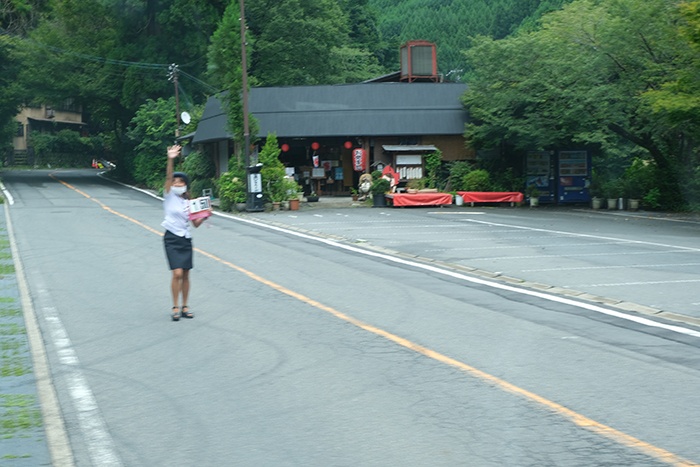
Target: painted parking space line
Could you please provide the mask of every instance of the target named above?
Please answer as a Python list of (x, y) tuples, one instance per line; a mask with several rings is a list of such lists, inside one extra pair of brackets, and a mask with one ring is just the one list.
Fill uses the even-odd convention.
[(565, 271), (601, 270), (620, 269), (650, 268), (651, 267), (655, 268), (680, 267), (691, 267), (700, 266), (700, 263), (655, 263), (651, 264), (622, 265), (606, 266), (592, 266), (572, 267), (550, 268), (526, 269), (522, 270), (522, 272), (542, 272)]
[(589, 238), (620, 242), (633, 245), (646, 245), (685, 251), (700, 252), (700, 248), (665, 244), (664, 243), (652, 242), (605, 236), (590, 234), (586, 234), (547, 229), (506, 224), (487, 221), (483, 221), (467, 219), (463, 222), (506, 228), (515, 229), (523, 231), (550, 233), (572, 237)]

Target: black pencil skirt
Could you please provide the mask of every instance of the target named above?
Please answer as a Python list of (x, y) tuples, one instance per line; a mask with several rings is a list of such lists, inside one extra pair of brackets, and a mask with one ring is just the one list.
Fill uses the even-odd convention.
[(192, 238), (180, 237), (167, 230), (166, 231), (164, 237), (164, 242), (165, 250), (169, 265), (171, 270), (178, 269), (186, 269), (188, 270), (193, 268), (193, 257)]

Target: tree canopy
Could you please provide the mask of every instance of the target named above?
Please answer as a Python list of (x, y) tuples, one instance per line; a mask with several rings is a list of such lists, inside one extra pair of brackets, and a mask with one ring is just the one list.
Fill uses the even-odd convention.
[[(699, 140), (700, 84), (700, 1), (634, 0), (336, 0), (246, 0), (246, 11), (249, 84), (265, 86), (354, 83), (398, 69), (399, 45), (408, 40), (423, 39), (437, 43), (439, 71), (449, 80), (466, 80), (470, 88), (463, 100), (473, 118), (467, 134), (475, 147), (504, 146), (522, 150), (578, 145), (594, 149), (604, 163), (623, 170), (634, 157), (653, 163), (662, 175), (664, 197), (687, 200), (700, 198), (700, 171), (695, 140)], [(0, 136), (7, 145), (13, 132), (12, 119), (21, 103), (57, 104), (69, 99), (83, 106), (91, 134), (101, 134), (114, 155), (121, 157), (133, 168), (143, 145), (132, 136), (141, 123), (136, 112), (173, 96), (173, 83), (168, 81), (168, 65), (179, 64), (181, 111), (194, 109), (213, 93), (228, 90), (231, 133), (242, 140), (239, 0), (0, 0)], [(166, 105), (158, 105), (154, 113), (165, 112)]]
[(463, 99), (474, 121), (468, 128), (468, 138), (477, 146), (495, 145), (505, 141), (517, 148), (528, 149), (554, 148), (574, 144), (597, 145), (609, 160), (620, 155), (630, 158), (640, 152), (660, 168), (664, 178), (664, 193), (667, 206), (680, 198), (682, 183), (680, 167), (698, 165), (687, 145), (698, 133), (690, 114), (669, 126), (668, 110), (663, 107), (674, 100), (669, 93), (695, 61), (693, 48), (677, 27), (683, 16), (675, 4), (664, 0), (577, 0), (561, 10), (544, 16), (541, 28), (501, 40), (479, 37), (467, 54), (470, 72), (467, 79), (471, 87)]

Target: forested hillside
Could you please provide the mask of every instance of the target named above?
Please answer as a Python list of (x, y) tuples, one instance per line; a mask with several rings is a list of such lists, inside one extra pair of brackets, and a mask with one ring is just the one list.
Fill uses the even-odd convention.
[[(642, 191), (648, 206), (671, 208), (700, 207), (700, 47), (700, 0), (402, 0), (245, 0), (248, 85), (277, 86), (355, 83), (399, 69), (399, 46), (407, 40), (427, 40), (438, 44), (438, 68), (447, 81), (465, 81), (470, 87), (463, 100), (471, 119), (465, 135), (474, 149), (501, 147), (504, 157), (519, 157), (524, 151), (584, 147), (594, 154), (597, 183), (616, 193)], [(239, 0), (0, 0), (0, 152), (11, 151), (17, 111), (26, 103), (60, 105), (68, 101), (83, 108), (92, 147), (117, 161), (125, 176), (144, 184), (162, 179), (162, 148), (171, 140), (176, 117), (173, 83), (177, 83), (180, 108), (196, 117), (208, 95), (226, 89), (233, 98), (228, 104), (230, 130), (240, 142), (242, 129), (241, 91), (242, 86)], [(620, 176), (635, 168), (645, 177), (628, 177), (625, 187), (619, 185)], [(179, 64), (177, 82), (169, 72), (171, 64)], [(61, 143), (60, 134), (45, 136)]]
[(458, 78), (465, 66), (465, 60), (462, 52), (468, 47), (470, 38), (477, 35), (484, 35), (497, 39), (508, 36), (524, 23), (530, 26), (546, 12), (558, 9), (571, 0), (373, 0), (369, 0), (369, 5), (376, 12), (379, 32), (385, 41), (385, 66), (398, 70), (398, 46), (408, 40), (427, 40), (436, 43), (438, 48), (438, 70), (451, 80)]

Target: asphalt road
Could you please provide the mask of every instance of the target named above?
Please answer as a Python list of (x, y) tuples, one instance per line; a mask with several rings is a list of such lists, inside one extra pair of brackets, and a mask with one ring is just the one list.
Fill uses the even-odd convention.
[[(496, 209), (457, 215), (448, 210), (320, 210), (214, 219), (194, 232), (196, 248), (191, 304), (195, 320), (169, 321), (169, 277), (160, 239), (161, 203), (148, 195), (98, 178), (94, 171), (5, 172), (2, 177), (15, 202), (10, 208), (13, 228), (45, 346), (62, 417), (76, 465), (260, 466), (313, 465), (619, 466), (696, 465), (700, 460), (700, 417), (693, 408), (700, 406), (700, 332), (690, 324), (627, 311), (561, 292), (560, 288), (592, 290), (593, 267), (604, 268), (605, 278), (621, 285), (604, 290), (613, 300), (693, 315), (697, 227), (689, 223), (666, 232), (660, 223), (575, 213)], [(666, 288), (650, 284), (664, 277)]]

